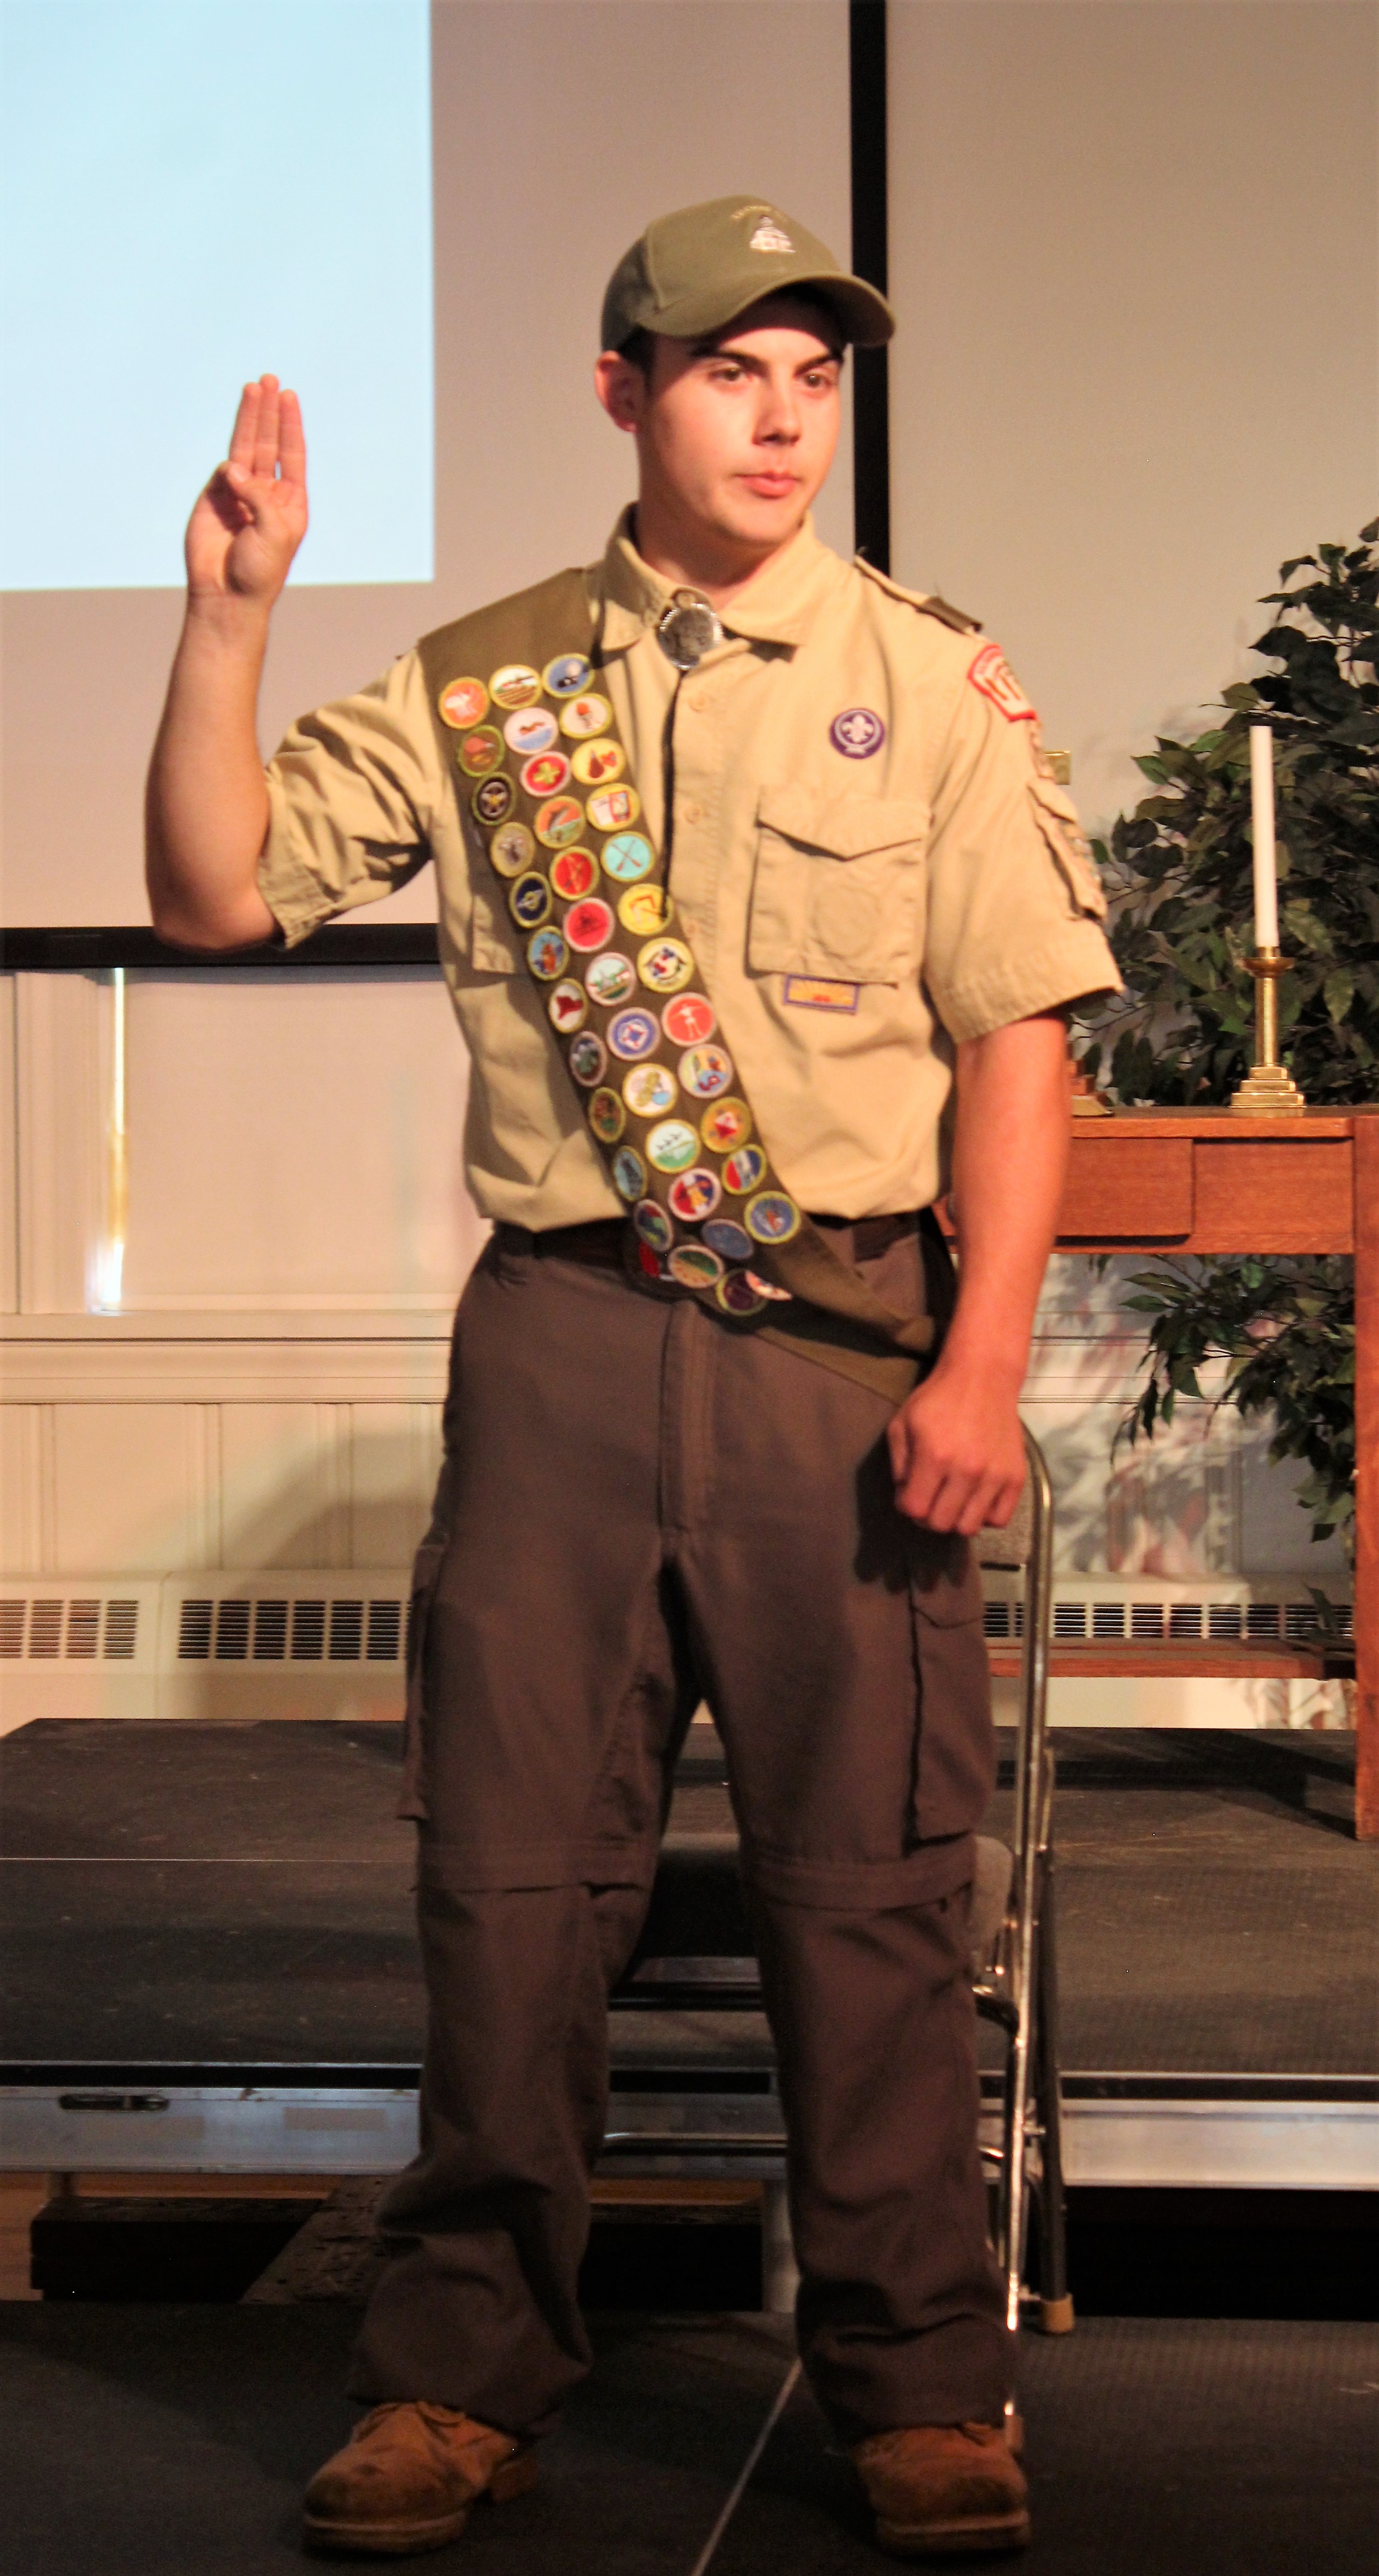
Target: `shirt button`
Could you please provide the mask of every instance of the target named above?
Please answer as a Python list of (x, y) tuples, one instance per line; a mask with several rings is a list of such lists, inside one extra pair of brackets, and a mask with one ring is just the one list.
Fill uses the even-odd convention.
[(692, 824), (697, 824), (703, 820), (703, 809), (698, 803), (688, 803), (683, 810), (685, 820)]

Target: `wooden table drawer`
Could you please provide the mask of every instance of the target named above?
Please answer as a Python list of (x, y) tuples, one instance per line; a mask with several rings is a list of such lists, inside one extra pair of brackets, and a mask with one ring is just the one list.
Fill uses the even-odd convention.
[(1353, 1147), (1349, 1140), (1308, 1139), (1301, 1134), (1296, 1142), (1198, 1139), (1195, 1146), (1195, 1219), (1192, 1248), (1202, 1252), (1275, 1254), (1347, 1252), (1353, 1248)]
[(1069, 1172), (1059, 1218), (1059, 1239), (1140, 1244), (1184, 1239), (1192, 1232), (1194, 1208), (1193, 1138), (1144, 1139), (1079, 1134), (1075, 1129)]

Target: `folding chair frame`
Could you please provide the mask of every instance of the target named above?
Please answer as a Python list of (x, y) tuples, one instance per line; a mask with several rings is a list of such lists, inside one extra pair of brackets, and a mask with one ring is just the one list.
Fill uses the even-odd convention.
[(1031, 2198), (1038, 2207), (1041, 2323), (1048, 2332), (1070, 2331), (1073, 2320), (1067, 2286), (1065, 2210), (1062, 2173), (1052, 1827), (1053, 1759), (1047, 1732), (1047, 1695), (1052, 1607), (1053, 1497), (1047, 1467), (1037, 1443), (1026, 1428), (1030, 1537), (1024, 1556), (1024, 1612), (1015, 1771), (1011, 1893), (991, 1958), (974, 1980), (978, 2012), (1001, 2027), (1005, 2040), (1001, 2146), (998, 2162), (996, 2245), (1006, 2284), (1007, 2323), (1013, 2331), (1019, 2325)]

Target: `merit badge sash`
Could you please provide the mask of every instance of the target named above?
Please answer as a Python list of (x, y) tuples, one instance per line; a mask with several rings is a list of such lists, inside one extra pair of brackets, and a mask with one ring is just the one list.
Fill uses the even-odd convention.
[(895, 1316), (833, 1251), (781, 1180), (727, 1044), (648, 830), (610, 699), (601, 686), (586, 582), (575, 570), (423, 639), (420, 654), (450, 775), (487, 854), (581, 1112), (634, 1232), (638, 1272), (652, 1290), (693, 1295), (724, 1317), (756, 1329), (901, 1402), (934, 1338), (933, 1319)]

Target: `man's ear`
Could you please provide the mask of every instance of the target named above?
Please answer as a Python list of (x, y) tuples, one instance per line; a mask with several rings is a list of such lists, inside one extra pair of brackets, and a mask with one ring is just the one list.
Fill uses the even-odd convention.
[(635, 433), (640, 427), (644, 417), (648, 389), (641, 369), (619, 351), (604, 351), (598, 359), (594, 371), (595, 390), (601, 403), (615, 425), (624, 432)]

